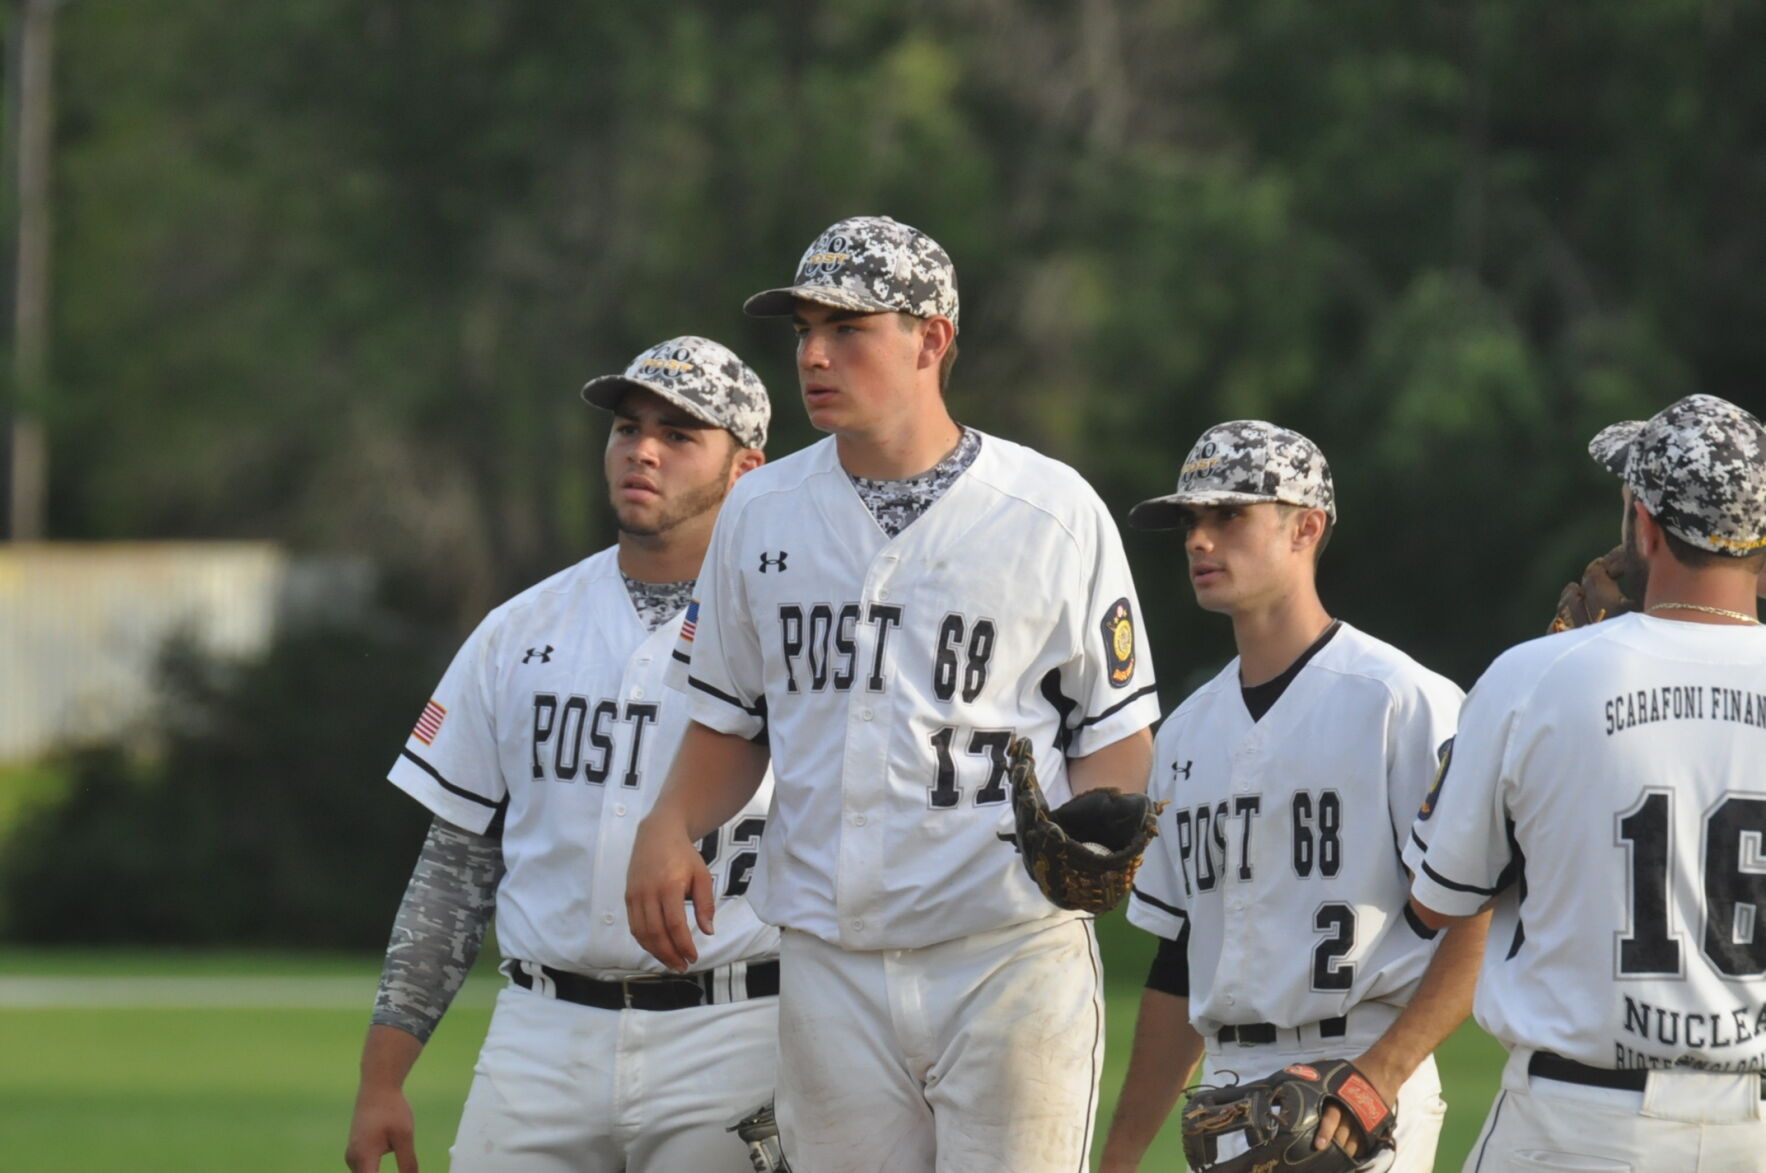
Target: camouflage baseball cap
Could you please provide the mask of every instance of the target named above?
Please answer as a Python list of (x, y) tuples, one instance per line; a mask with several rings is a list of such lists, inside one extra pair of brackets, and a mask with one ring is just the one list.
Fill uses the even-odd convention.
[(824, 231), (801, 257), (793, 285), (755, 294), (744, 303), (744, 312), (754, 317), (791, 315), (796, 298), (858, 312), (900, 312), (923, 318), (941, 314), (957, 325), (959, 305), (954, 267), (946, 251), (922, 231), (884, 216), (846, 218)]
[(1699, 393), (1679, 400), (1646, 421), (1628, 421), (1604, 428), (1589, 444), (1590, 455), (1628, 484), (1635, 496), (1665, 528), (1697, 548), (1741, 557), (1766, 547), (1766, 429), (1757, 417), (1719, 397)]
[(1337, 516), (1331, 475), (1323, 453), (1310, 439), (1292, 430), (1259, 420), (1240, 420), (1215, 425), (1203, 433), (1181, 467), (1176, 493), (1143, 501), (1132, 508), (1128, 519), (1136, 528), (1154, 530), (1181, 528), (1185, 508), (1195, 506), (1247, 504), (1277, 502), (1325, 510), (1333, 523)]
[(592, 406), (614, 411), (624, 393), (636, 387), (650, 391), (708, 424), (729, 430), (742, 445), (763, 449), (770, 420), (770, 401), (760, 377), (725, 346), (700, 336), (680, 336), (653, 346), (634, 358), (622, 374), (597, 377), (582, 387), (581, 397)]

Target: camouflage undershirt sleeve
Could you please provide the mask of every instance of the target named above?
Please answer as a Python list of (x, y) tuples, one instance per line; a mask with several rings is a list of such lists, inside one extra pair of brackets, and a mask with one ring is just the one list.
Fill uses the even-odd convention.
[(500, 840), (468, 831), (437, 817), (432, 824), (394, 922), (371, 1022), (401, 1029), (426, 1043), (471, 970), (493, 916), (496, 889), (504, 870)]

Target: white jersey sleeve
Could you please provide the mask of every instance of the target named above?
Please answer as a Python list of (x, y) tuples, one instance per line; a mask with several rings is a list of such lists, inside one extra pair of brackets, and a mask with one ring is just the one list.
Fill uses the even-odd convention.
[(490, 693), (497, 675), (488, 665), (495, 659), (499, 613), (490, 614), (460, 648), (420, 716), (388, 778), (441, 818), (472, 832), (484, 833), (507, 801), (507, 789), (498, 753), (494, 699)]
[(1079, 480), (1091, 507), (1083, 515), (1089, 530), (1076, 535), (1086, 550), (1078, 565), (1087, 578), (1074, 595), (1087, 601), (1083, 612), (1072, 617), (1077, 626), (1073, 659), (1060, 670), (1063, 682), (1070, 680), (1079, 704), (1071, 719), (1068, 757), (1084, 757), (1148, 726), (1157, 718), (1158, 706), (1150, 659), (1147, 653), (1143, 620), (1119, 531), (1096, 493)]
[(1473, 688), (1460, 714), (1457, 733), (1437, 769), (1435, 781), (1418, 813), (1405, 859), (1414, 867), (1413, 893), (1424, 906), (1446, 915), (1465, 916), (1475, 913), (1510, 882), (1513, 857), (1506, 810), (1510, 733), (1515, 716), (1525, 705), (1518, 703), (1514, 690), (1531, 687), (1508, 669), (1513, 660), (1501, 657)]
[(691, 719), (719, 732), (754, 740), (765, 732), (764, 659), (738, 560), (741, 503), (746, 500), (739, 481), (719, 515), (693, 602), (689, 604), (670, 668), (669, 685), (685, 694)]
[(1393, 703), (1387, 737), (1388, 793), (1393, 841), (1407, 867), (1415, 869), (1415, 857), (1420, 857), (1421, 841), (1413, 839), (1418, 819), (1454, 739), (1465, 694), (1448, 679), (1428, 672), (1395, 680)]
[(1127, 917), (1132, 924), (1164, 939), (1178, 940), (1189, 923), (1189, 899), (1177, 853), (1176, 815), (1180, 807), (1176, 785), (1177, 773), (1165, 765), (1174, 748), (1163, 729), (1157, 739), (1147, 787), (1148, 797), (1167, 804), (1159, 819), (1159, 834), (1150, 843), (1135, 877), (1128, 904)]

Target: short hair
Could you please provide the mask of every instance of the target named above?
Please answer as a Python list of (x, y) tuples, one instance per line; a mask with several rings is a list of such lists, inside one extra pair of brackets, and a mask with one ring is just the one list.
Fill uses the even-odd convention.
[(1689, 569), (1700, 570), (1727, 566), (1738, 566), (1756, 575), (1766, 567), (1766, 548), (1743, 553), (1732, 553), (1707, 550), (1693, 545), (1660, 524), (1658, 520), (1666, 545), (1676, 561)]

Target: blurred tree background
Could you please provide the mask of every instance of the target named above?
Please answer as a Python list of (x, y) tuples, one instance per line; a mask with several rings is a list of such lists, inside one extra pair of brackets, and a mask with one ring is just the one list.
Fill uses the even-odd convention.
[[(75, 777), (224, 792), (250, 806), (266, 779), (312, 770), (304, 800), (345, 820), (422, 825), (421, 813), (367, 805), (439, 663), (489, 605), (612, 540), (598, 468), (605, 420), (576, 400), (576, 387), (662, 337), (694, 331), (731, 343), (769, 382), (778, 411), (774, 456), (814, 440), (796, 405), (789, 331), (739, 314), (744, 295), (783, 281), (818, 230), (845, 214), (887, 213), (930, 231), (957, 260), (965, 312), (951, 399), (957, 418), (1067, 459), (1117, 511), (1169, 488), (1195, 435), (1224, 418), (1270, 417), (1316, 438), (1334, 464), (1343, 518), (1322, 573), (1330, 609), (1468, 685), (1499, 649), (1540, 632), (1561, 584), (1617, 537), (1617, 493), (1584, 453), (1597, 428), (1703, 389), (1761, 409), (1766, 307), (1766, 77), (1748, 67), (1766, 47), (1766, 8), (1727, 0), (1504, 0), (880, 0), (567, 4), (549, 0), (75, 0), (58, 20), (53, 353), (45, 409), (52, 454), (50, 533), (60, 539), (271, 537), (305, 549), (371, 553), (409, 649), (368, 656), (302, 649), (237, 671), (225, 712), (270, 726), (348, 703), (322, 667), (387, 698), (395, 716), (333, 730), (322, 761), (279, 756), (294, 743), (266, 729), (261, 754), (220, 752), (183, 733), (144, 766), (74, 768)], [(1171, 541), (1127, 534), (1168, 709), (1231, 654), (1226, 623), (1196, 611)], [(359, 865), (374, 842), (290, 813), (289, 834), (335, 840), (302, 867)], [(56, 881), (42, 854), (6, 863), (14, 896)], [(261, 703), (298, 661), (318, 696), (299, 706)], [(42, 835), (79, 836), (102, 822), (70, 806)]]

